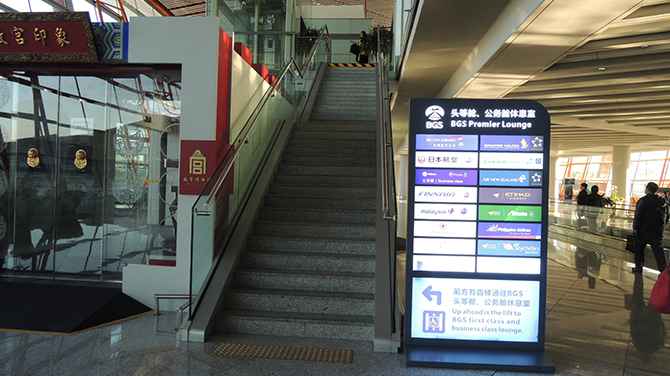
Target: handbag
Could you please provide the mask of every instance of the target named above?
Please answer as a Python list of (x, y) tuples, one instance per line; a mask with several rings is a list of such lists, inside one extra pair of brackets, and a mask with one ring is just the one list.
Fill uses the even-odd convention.
[(355, 54), (353, 55), (358, 55), (360, 51), (360, 48), (358, 44), (356, 43), (355, 43), (351, 45), (350, 49), (350, 53)]
[(670, 269), (665, 269), (659, 276), (657, 280), (652, 289), (650, 297), (650, 302), (652, 306), (657, 312), (662, 313), (670, 313)]
[(628, 234), (626, 238), (626, 250), (635, 253), (638, 251), (639, 245), (639, 241), (638, 237), (634, 234)]

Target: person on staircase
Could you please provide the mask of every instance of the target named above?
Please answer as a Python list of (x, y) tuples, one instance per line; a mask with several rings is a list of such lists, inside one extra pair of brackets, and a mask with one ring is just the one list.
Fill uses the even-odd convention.
[(360, 36), (360, 38), (358, 42), (359, 48), (359, 53), (356, 59), (357, 62), (361, 64), (367, 64), (368, 62), (368, 51), (366, 51), (365, 46), (366, 48), (365, 41), (367, 37), (367, 33), (365, 31), (361, 31)]

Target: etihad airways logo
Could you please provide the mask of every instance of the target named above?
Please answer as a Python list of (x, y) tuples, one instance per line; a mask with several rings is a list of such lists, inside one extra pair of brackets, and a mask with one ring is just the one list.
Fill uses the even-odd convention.
[(542, 200), (542, 190), (538, 188), (491, 188), (481, 187), (479, 193), (479, 202), (487, 204), (504, 203), (541, 204)]

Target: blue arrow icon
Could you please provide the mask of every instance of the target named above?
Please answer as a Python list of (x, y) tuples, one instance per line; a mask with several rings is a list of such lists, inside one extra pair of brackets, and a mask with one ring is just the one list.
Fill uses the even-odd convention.
[(437, 304), (441, 306), (441, 292), (437, 291), (432, 291), (432, 286), (430, 285), (423, 291), (423, 295), (429, 300), (427, 301), (431, 301), (433, 300), (432, 295), (435, 295), (437, 299)]

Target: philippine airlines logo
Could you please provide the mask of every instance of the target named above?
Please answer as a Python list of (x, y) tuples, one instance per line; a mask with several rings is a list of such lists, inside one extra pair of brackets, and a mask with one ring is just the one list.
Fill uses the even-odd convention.
[(425, 114), (430, 121), (426, 121), (426, 129), (443, 129), (443, 123), (441, 120), (445, 113), (444, 109), (442, 107), (435, 105), (426, 108)]
[(497, 232), (499, 229), (499, 225), (497, 224), (495, 224), (491, 226), (485, 231), (493, 232)]
[(426, 115), (428, 119), (435, 121), (440, 120), (442, 119), (445, 113), (444, 109), (442, 107), (435, 105), (428, 107), (425, 112)]

